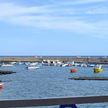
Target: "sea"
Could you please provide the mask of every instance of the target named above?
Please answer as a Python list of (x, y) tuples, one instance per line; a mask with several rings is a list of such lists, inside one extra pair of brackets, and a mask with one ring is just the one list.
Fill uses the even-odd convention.
[[(2, 80), (4, 84), (4, 88), (0, 90), (0, 100), (9, 100), (28, 99), (40, 99), (44, 98), (69, 97), (91, 96), (99, 96), (108, 95), (108, 81), (90, 80), (71, 80), (68, 78), (77, 77), (86, 77), (84, 76), (91, 77), (108, 77), (108, 69), (107, 67), (103, 67), (103, 72), (101, 73), (94, 73), (93, 71), (93, 67), (69, 67), (49, 66), (40, 66), (40, 68), (36, 70), (27, 70), (25, 64), (16, 64), (12, 67), (0, 67), (0, 70), (5, 70), (12, 71), (16, 72), (16, 73), (4, 75), (0, 75), (0, 80)], [(91, 104), (77, 104), (77, 107), (80, 108), (108, 108), (108, 103), (95, 103)], [(37, 108), (59, 108), (58, 104), (57, 106), (52, 106), (34, 107)], [(71, 74), (70, 69), (74, 68), (78, 69), (76, 73), (72, 73)], [(35, 108), (33, 107), (26, 107), (29, 108)]]

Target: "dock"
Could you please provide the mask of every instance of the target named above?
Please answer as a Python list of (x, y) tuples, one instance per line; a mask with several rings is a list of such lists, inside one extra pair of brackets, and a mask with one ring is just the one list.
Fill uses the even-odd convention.
[(71, 78), (68, 79), (75, 80), (108, 80), (108, 77), (73, 77)]

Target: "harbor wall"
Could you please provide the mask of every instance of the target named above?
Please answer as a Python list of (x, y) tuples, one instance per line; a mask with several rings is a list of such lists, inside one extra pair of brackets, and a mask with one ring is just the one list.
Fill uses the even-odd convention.
[(26, 62), (30, 61), (31, 62), (36, 62), (34, 61), (38, 62), (42, 62), (42, 60), (59, 60), (63, 62), (73, 61), (79, 63), (91, 63), (104, 64), (108, 64), (108, 57), (0, 57), (0, 62), (10, 62), (14, 61), (19, 62)]

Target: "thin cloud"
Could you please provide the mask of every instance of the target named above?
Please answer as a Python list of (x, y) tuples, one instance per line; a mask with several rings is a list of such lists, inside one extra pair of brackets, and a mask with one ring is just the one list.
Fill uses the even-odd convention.
[(103, 14), (108, 14), (108, 7), (103, 6), (105, 7), (101, 6), (96, 6), (98, 7), (94, 7), (86, 12), (86, 13), (90, 15)]
[(98, 3), (107, 2), (107, 0), (73, 0), (75, 1), (72, 1), (62, 2), (58, 4), (65, 5), (76, 5), (89, 4)]
[(108, 39), (107, 37), (108, 33), (107, 28), (108, 30), (108, 21), (100, 21), (93, 23), (89, 23), (79, 20), (74, 20), (73, 18), (73, 20), (67, 17), (55, 17), (55, 18), (47, 16), (37, 16), (39, 17), (34, 16), (30, 17), (32, 16), (23, 16), (19, 17), (14, 17), (10, 20), (8, 21), (14, 24), (20, 25), (27, 26), (35, 27), (41, 29), (47, 29), (51, 30), (49, 29), (56, 30), (63, 30), (79, 34), (84, 34), (84, 35), (96, 37), (104, 39)]
[[(80, 15), (89, 11), (84, 9), (87, 9), (85, 8), (83, 9), (81, 8), (78, 9), (74, 7), (75, 8), (68, 8), (68, 10), (67, 10), (66, 6), (65, 8), (59, 7), (60, 8), (55, 8), (50, 5), (51, 6), (36, 6), (32, 7), (21, 6), (11, 3), (0, 3), (0, 20), (11, 24), (24, 26), (28, 26), (37, 28), (42, 29), (62, 30), (70, 31), (74, 33), (87, 35), (92, 36), (101, 37), (101, 36), (103, 37), (108, 35), (108, 31), (106, 30), (108, 23), (106, 20), (104, 23), (98, 19), (96, 22), (89, 22), (89, 20), (85, 18), (85, 15), (82, 15), (82, 17), (78, 16), (80, 13)], [(68, 17), (69, 13), (66, 14), (66, 11), (72, 11), (72, 15)], [(96, 2), (100, 2), (105, 1), (107, 0), (94, 0)], [(93, 0), (88, 0), (85, 2), (87, 3), (92, 2), (93, 4)], [(81, 2), (83, 3), (86, 1), (84, 0)], [(65, 16), (61, 16), (61, 14), (62, 14)], [(76, 1), (72, 2), (75, 3), (75, 2)], [(104, 24), (103, 25), (103, 26), (100, 25)], [(58, 13), (62, 13), (60, 14)], [(87, 14), (89, 14), (88, 12)]]
[(91, 24), (81, 21), (76, 20), (71, 18), (66, 17), (62, 18), (64, 17), (59, 17), (43, 16), (22, 16), (18, 17), (14, 17), (8, 21), (14, 24), (16, 24), (17, 21), (17, 24), (22, 24), (26, 26), (30, 26), (43, 29), (48, 29), (61, 30), (72, 31), (70, 32), (80, 33), (84, 34), (84, 33), (88, 34), (86, 33), (90, 32), (96, 28)]
[(19, 15), (29, 14), (38, 13), (43, 13), (50, 12), (50, 10), (45, 10), (47, 9), (43, 6), (31, 7), (26, 7), (18, 6), (12, 3), (0, 3), (0, 17), (10, 16)]

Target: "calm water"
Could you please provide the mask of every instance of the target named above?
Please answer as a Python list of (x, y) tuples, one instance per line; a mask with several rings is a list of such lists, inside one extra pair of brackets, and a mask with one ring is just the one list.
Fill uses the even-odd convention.
[[(75, 80), (69, 80), (68, 78), (74, 77), (85, 76), (95, 76), (108, 77), (108, 68), (103, 68), (103, 72), (98, 74), (94, 73), (93, 72), (93, 68), (91, 67), (76, 67), (78, 72), (73, 74), (69, 72), (72, 67), (60, 67), (46, 66), (42, 66), (40, 69), (36, 70), (26, 70), (25, 67), (27, 66), (23, 65), (16, 65), (13, 67), (0, 67), (0, 70), (11, 70), (16, 72), (18, 72), (13, 74), (7, 75), (0, 75), (0, 80), (3, 80), (4, 82), (4, 89), (0, 90), (0, 100), (7, 99), (34, 99), (38, 98), (63, 97), (82, 96), (99, 95), (108, 95), (108, 81), (97, 81), (81, 80), (83, 81)], [(102, 103), (100, 104), (86, 104), (78, 105), (77, 104), (78, 108), (108, 108), (108, 103)], [(38, 108), (60, 108), (57, 106), (51, 106), (49, 107), (35, 107)]]

